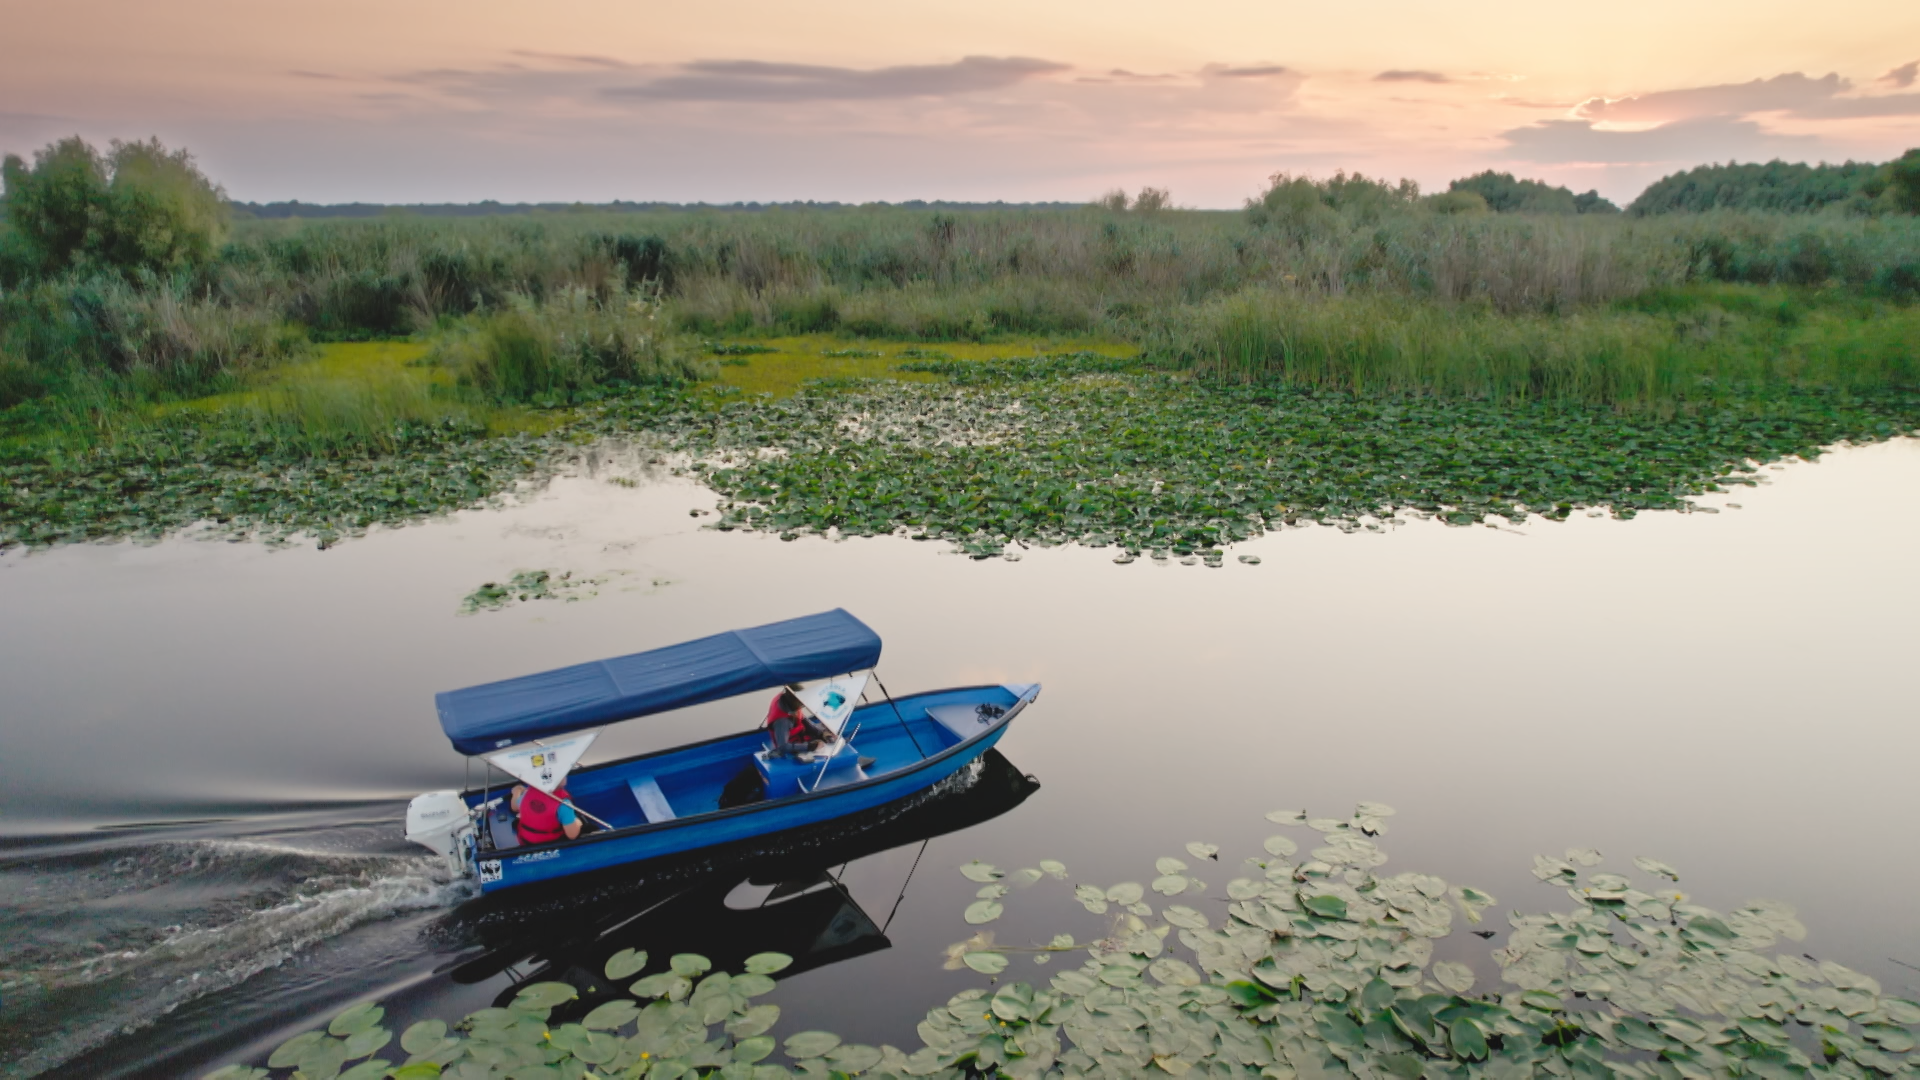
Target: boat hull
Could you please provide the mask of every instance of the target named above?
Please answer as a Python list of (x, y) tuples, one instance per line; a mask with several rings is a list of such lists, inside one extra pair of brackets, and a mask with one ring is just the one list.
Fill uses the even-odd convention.
[[(862, 708), (875, 711), (869, 721), (878, 727), (887, 721), (879, 710), (898, 708), (907, 714), (900, 727), (910, 732), (908, 721), (926, 724), (930, 707), (992, 703), (1004, 711), (996, 718), (979, 720), (979, 728), (954, 744), (874, 776), (798, 795), (591, 834), (576, 841), (500, 851), (478, 850), (472, 863), (482, 891), (487, 893), (774, 836), (904, 800), (941, 783), (967, 767), (999, 742), (1014, 718), (1037, 697), (1039, 686), (1012, 686), (939, 691)], [(637, 772), (667, 764), (682, 750), (618, 762), (575, 774), (603, 771)], [(471, 791), (469, 803), (482, 794)]]

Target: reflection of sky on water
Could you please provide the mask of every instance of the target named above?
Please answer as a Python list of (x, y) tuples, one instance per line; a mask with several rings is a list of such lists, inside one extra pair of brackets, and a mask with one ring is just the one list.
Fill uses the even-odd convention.
[[(1542, 910), (1556, 901), (1525, 874), (1532, 854), (1593, 845), (1616, 870), (1641, 853), (1673, 863), (1700, 902), (1725, 908), (1760, 895), (1794, 902), (1816, 935), (1808, 944), (1902, 987), (1917, 978), (1884, 958), (1920, 963), (1920, 935), (1907, 916), (1920, 868), (1893, 853), (1920, 809), (1910, 672), (1920, 578), (1911, 555), (1920, 527), (1920, 442), (1905, 440), (1765, 473), (1771, 485), (1714, 498), (1745, 509), (1495, 529), (1412, 524), (1380, 537), (1308, 528), (1233, 549), (1262, 556), (1260, 567), (1113, 566), (1110, 551), (1033, 550), (1020, 562), (972, 563), (928, 542), (799, 540), (701, 531), (710, 493), (674, 482), (632, 489), (573, 478), (525, 506), (378, 534), (325, 552), (200, 542), (84, 547), (0, 558), (0, 681), (6, 688), (0, 818), (7, 832), (182, 814), (237, 804), (398, 796), (460, 782), (463, 769), (434, 722), (433, 692), (840, 605), (868, 620), (888, 642), (880, 673), (894, 692), (980, 681), (1042, 681), (1047, 689), (1002, 747), (1046, 786), (1020, 809), (965, 835), (967, 853), (1010, 867), (1059, 856), (1084, 880), (1137, 879), (1193, 838), (1222, 844), (1226, 858), (1259, 851), (1264, 811), (1286, 806), (1342, 816), (1361, 798), (1394, 804), (1389, 869), (1421, 869), (1491, 890), (1505, 907)], [(593, 600), (456, 617), (459, 599), (480, 583), (534, 567), (616, 574)], [(758, 697), (611, 729), (593, 755), (613, 756), (750, 726), (765, 710)], [(919, 943), (860, 962), (905, 986), (937, 960)], [(928, 932), (958, 940), (966, 883), (952, 877), (953, 916)], [(1032, 931), (1069, 910), (1048, 904)]]

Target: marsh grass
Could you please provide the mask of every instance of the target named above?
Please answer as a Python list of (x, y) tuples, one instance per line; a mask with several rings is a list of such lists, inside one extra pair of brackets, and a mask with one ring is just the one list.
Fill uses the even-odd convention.
[(1920, 385), (1920, 309), (1800, 290), (1718, 287), (1654, 290), (1622, 304), (1564, 314), (1502, 314), (1481, 305), (1450, 305), (1383, 295), (1314, 296), (1291, 290), (1256, 289), (1188, 310), (1158, 338), (1158, 347), (1204, 374), (1240, 379), (1271, 379), (1356, 393), (1422, 393), (1507, 400), (1552, 399), (1639, 406), (1719, 395), (1731, 389), (1783, 386), (1859, 391)]

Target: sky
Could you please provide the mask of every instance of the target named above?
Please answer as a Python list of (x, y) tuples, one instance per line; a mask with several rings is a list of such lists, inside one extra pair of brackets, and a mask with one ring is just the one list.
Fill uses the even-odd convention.
[(1358, 171), (1442, 190), (1449, 179), (1493, 168), (1627, 201), (1658, 176), (1708, 162), (1886, 160), (1920, 143), (1920, 4), (1907, 0), (1620, 0), (1605, 6), (1431, 0), (1189, 0), (1185, 4), (1067, 0), (707, 0), (667, 4), (640, 0), (58, 0), (0, 0), (0, 151), (24, 155), (72, 133), (96, 142), (154, 136), (189, 150), (238, 201), (407, 202), (1088, 200), (1114, 188), (1167, 187), (1179, 206), (1235, 208), (1272, 174)]

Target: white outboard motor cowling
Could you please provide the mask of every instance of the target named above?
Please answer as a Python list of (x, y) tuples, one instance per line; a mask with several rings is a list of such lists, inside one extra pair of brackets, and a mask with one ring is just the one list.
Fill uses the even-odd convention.
[(451, 873), (458, 877), (466, 872), (466, 852), (475, 832), (468, 808), (457, 792), (448, 790), (427, 793), (417, 796), (410, 802), (406, 818), (406, 839), (424, 846), (443, 856)]

